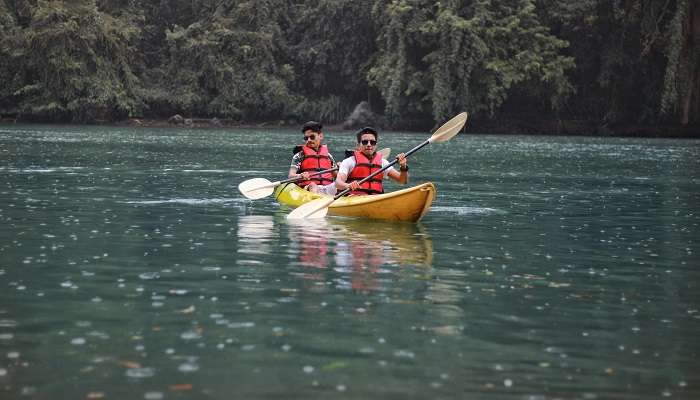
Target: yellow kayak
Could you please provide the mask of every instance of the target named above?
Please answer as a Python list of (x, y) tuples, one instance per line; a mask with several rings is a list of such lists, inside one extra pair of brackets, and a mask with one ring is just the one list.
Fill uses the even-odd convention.
[[(430, 181), (416, 186), (384, 194), (360, 196), (348, 196), (339, 198), (331, 204), (328, 210), (330, 214), (385, 220), (410, 221), (418, 222), (427, 212), (436, 194), (436, 188)], [(326, 195), (312, 193), (292, 183), (278, 185), (274, 193), (275, 198), (278, 202), (292, 207), (296, 207), (316, 199), (330, 197)]]

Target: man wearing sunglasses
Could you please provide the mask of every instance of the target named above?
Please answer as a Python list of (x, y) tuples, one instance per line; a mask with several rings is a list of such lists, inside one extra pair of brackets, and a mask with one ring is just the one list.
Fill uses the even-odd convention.
[(336, 188), (334, 182), (335, 176), (335, 172), (328, 172), (321, 174), (314, 174), (318, 172), (334, 168), (336, 164), (326, 145), (322, 144), (323, 138), (322, 126), (319, 122), (313, 121), (308, 121), (302, 126), (301, 130), (303, 134), (304, 144), (300, 146), (296, 146), (294, 150), (294, 154), (288, 175), (290, 179), (300, 177), (302, 180), (296, 184), (314, 193), (322, 193), (332, 195), (336, 194)]
[(400, 171), (390, 167), (382, 173), (361, 184), (358, 182), (390, 163), (377, 152), (378, 133), (373, 127), (363, 127), (356, 134), (358, 144), (353, 156), (347, 158), (341, 162), (335, 182), (336, 188), (341, 191), (350, 188), (353, 195), (363, 195), (383, 193), (383, 178), (388, 177), (402, 184), (406, 184), (408, 180), (408, 170), (407, 161), (404, 153), (400, 153), (396, 157), (400, 166)]

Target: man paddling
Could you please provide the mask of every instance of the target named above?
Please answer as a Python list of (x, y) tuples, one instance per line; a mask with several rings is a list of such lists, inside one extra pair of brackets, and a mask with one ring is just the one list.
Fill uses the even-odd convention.
[(363, 195), (383, 193), (383, 178), (387, 176), (401, 184), (406, 184), (408, 180), (408, 169), (407, 162), (404, 152), (396, 156), (401, 169), (398, 171), (392, 167), (369, 180), (360, 184), (359, 181), (367, 177), (374, 172), (386, 166), (390, 163), (375, 151), (378, 141), (378, 133), (373, 127), (363, 127), (356, 134), (358, 145), (352, 156), (345, 159), (340, 164), (335, 183), (337, 190), (351, 189), (350, 194), (357, 195)]
[(336, 187), (334, 183), (335, 173), (328, 172), (323, 174), (315, 175), (311, 176), (316, 172), (334, 168), (336, 163), (325, 144), (322, 144), (323, 139), (322, 124), (315, 121), (308, 121), (303, 125), (301, 129), (304, 139), (304, 144), (296, 147), (301, 149), (294, 154), (288, 175), (289, 178), (295, 178), (300, 177), (304, 179), (296, 184), (314, 193), (321, 193), (331, 195), (336, 194)]

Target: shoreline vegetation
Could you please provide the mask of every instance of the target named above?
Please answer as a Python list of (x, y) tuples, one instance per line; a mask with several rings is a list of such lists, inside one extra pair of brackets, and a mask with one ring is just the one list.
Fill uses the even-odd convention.
[(384, 130), (423, 131), (434, 129), (461, 111), (469, 111), (468, 133), (624, 136), (700, 137), (700, 3), (696, 0), (497, 0), (288, 1), (216, 0), (123, 1), (117, 0), (0, 1), (0, 115), (5, 121), (146, 126), (236, 127), (251, 126), (298, 126), (311, 119), (347, 130), (370, 124)]

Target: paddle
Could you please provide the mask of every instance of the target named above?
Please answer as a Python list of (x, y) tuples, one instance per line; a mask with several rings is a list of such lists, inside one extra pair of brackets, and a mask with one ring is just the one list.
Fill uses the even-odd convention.
[[(328, 208), (334, 201), (348, 193), (351, 190), (348, 188), (331, 198), (323, 198), (311, 201), (298, 207), (288, 214), (287, 219), (294, 220), (312, 218), (324, 218), (328, 211)], [(466, 122), (468, 115), (466, 112), (462, 112), (444, 124), (429, 138), (404, 154), (407, 157), (430, 143), (438, 143), (447, 141), (457, 134), (462, 128)], [(383, 172), (397, 163), (398, 159), (395, 160), (361, 180), (358, 183), (362, 183)]]
[[(296, 177), (274, 182), (271, 182), (264, 178), (254, 178), (241, 182), (238, 186), (239, 191), (247, 198), (255, 200), (269, 196), (274, 192), (274, 188), (279, 185), (285, 183), (303, 180), (301, 177)], [(316, 172), (309, 176), (314, 176), (330, 172), (337, 170), (338, 167)], [(387, 148), (380, 150), (383, 158), (387, 158), (391, 152), (391, 148)]]

